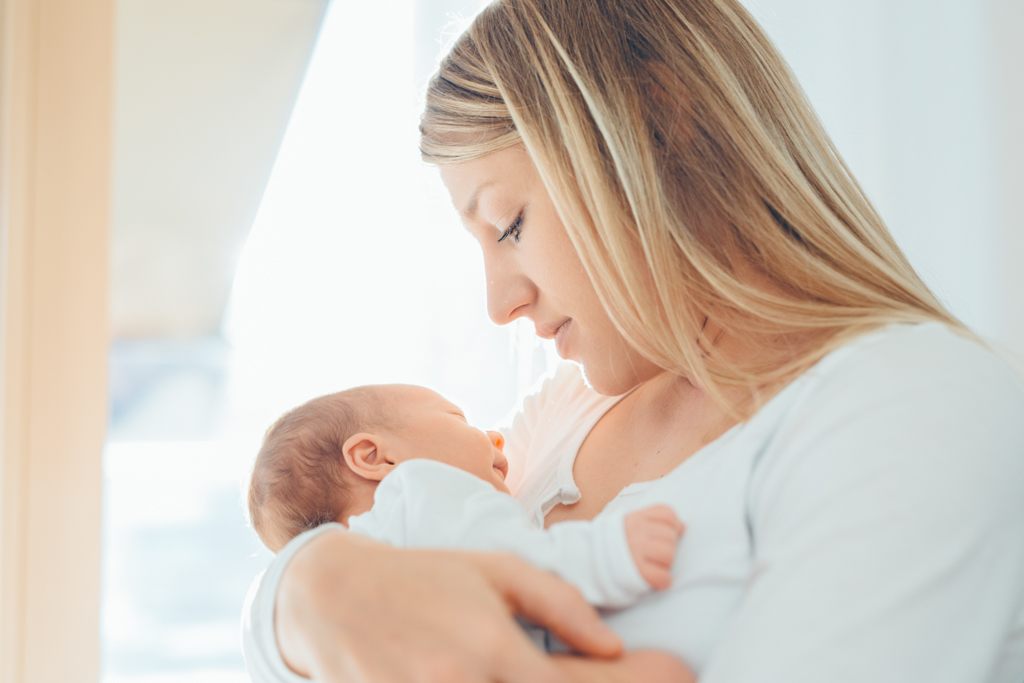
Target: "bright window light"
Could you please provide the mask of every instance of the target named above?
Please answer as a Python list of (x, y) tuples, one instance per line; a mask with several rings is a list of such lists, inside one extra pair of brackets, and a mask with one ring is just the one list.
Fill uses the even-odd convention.
[(463, 407), (472, 423), (488, 428), (504, 416), (554, 361), (553, 346), (539, 343), (529, 322), (500, 328), (487, 320), (483, 268), (477, 245), (462, 227), (434, 169), (419, 160), (417, 130), (423, 83), (415, 80), (428, 70), (414, 49), (413, 1), (332, 3), (239, 266), (220, 337), (196, 340), (114, 343), (111, 356), (114, 416), (106, 453), (103, 649), (105, 683), (245, 682), (239, 640), (239, 617), (246, 588), (271, 557), (244, 522), (241, 485), (267, 427), (283, 412), (315, 396), (366, 383), (409, 383), (430, 386)]

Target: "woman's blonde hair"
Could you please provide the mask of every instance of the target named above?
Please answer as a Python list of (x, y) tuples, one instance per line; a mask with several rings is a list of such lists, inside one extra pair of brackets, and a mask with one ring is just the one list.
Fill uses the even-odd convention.
[[(535, 162), (570, 237), (611, 319), (635, 348), (658, 365), (700, 382), (722, 401), (722, 387), (775, 385), (794, 378), (831, 350), (870, 329), (887, 323), (941, 321), (963, 335), (971, 334), (939, 302), (912, 268), (834, 147), (781, 56), (738, 0), (498, 0), (485, 9), (454, 45), (430, 83), (420, 130), (423, 158), (439, 165), (459, 164), (522, 142)], [(771, 363), (739, 364), (722, 357), (702, 335), (709, 318), (725, 333), (765, 348)], [(785, 346), (809, 331), (815, 343), (790, 351)]]

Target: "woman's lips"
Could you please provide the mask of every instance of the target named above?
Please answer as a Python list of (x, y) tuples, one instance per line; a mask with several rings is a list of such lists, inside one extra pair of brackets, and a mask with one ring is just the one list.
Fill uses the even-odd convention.
[(547, 325), (535, 324), (536, 328), (536, 334), (544, 339), (554, 339), (556, 343), (556, 348), (560, 357), (565, 358), (567, 352), (566, 347), (567, 343), (566, 338), (572, 318), (567, 318), (557, 324)]

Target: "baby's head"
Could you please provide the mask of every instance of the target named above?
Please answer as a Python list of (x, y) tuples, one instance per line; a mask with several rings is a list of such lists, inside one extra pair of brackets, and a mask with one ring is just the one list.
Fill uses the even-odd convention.
[(469, 425), (459, 408), (428, 388), (406, 385), (381, 385), (360, 387), (316, 398), (282, 416), (268, 431), (256, 460), (249, 488), (248, 503), (252, 525), (266, 545), (276, 553), (294, 536), (327, 522), (347, 523), (348, 517), (370, 510), (377, 484), (400, 463), (413, 459), (429, 459), (449, 464), (477, 476), (505, 492), (506, 461), (502, 453), (503, 439), (497, 432), (485, 432)]

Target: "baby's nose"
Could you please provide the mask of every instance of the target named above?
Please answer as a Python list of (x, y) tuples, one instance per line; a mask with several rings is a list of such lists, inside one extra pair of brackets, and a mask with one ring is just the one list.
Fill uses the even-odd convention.
[(504, 439), (500, 433), (489, 431), (487, 433), (490, 438), (492, 443), (495, 448), (494, 453), (493, 467), (497, 469), (502, 473), (503, 477), (507, 475), (508, 469), (508, 462), (502, 451), (504, 444)]

